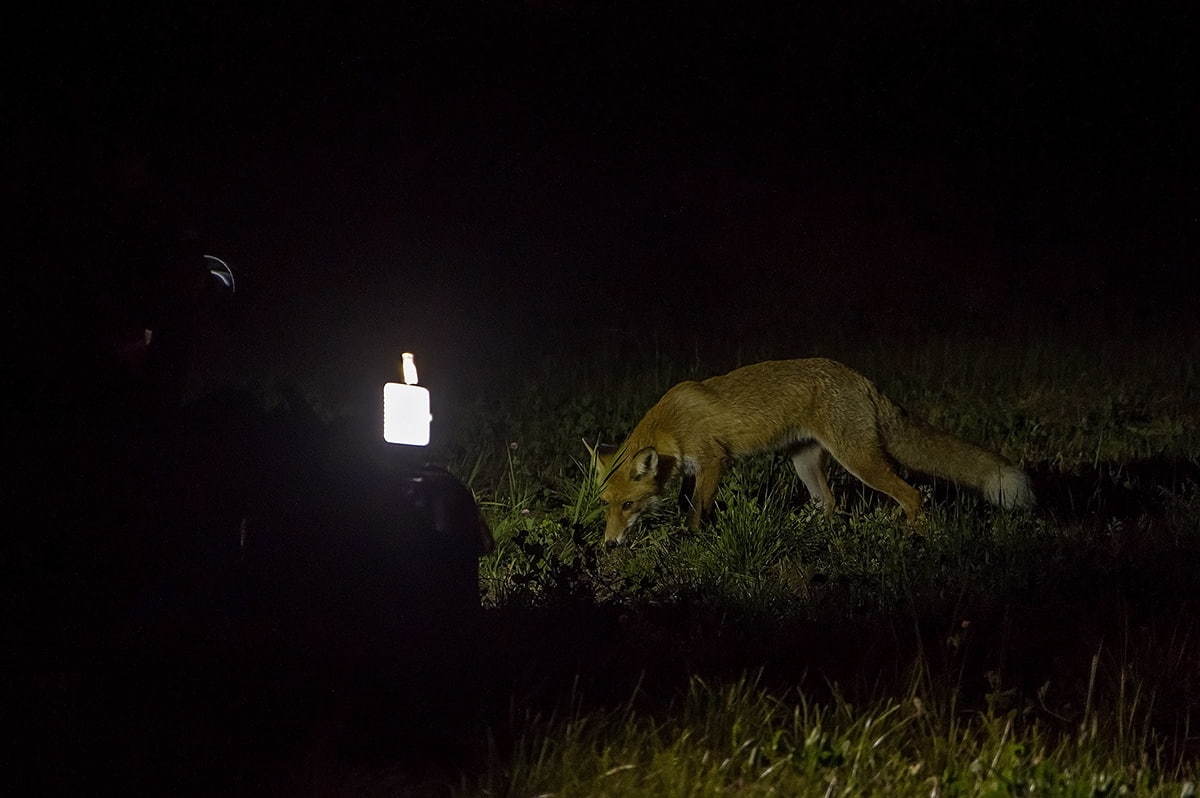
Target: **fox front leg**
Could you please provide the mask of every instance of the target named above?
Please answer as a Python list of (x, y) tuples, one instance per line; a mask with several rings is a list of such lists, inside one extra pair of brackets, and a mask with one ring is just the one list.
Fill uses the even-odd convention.
[(716, 458), (703, 463), (694, 463), (689, 470), (695, 484), (687, 514), (687, 526), (694, 531), (699, 530), (703, 522), (709, 517), (724, 468), (722, 459)]

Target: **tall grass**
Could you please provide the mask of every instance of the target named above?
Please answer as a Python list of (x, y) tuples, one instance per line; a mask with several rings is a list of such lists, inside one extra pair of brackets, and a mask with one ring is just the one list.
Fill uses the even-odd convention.
[(530, 715), (513, 719), (524, 730), (509, 753), (493, 752), (491, 768), (471, 792), (512, 796), (674, 795), (933, 795), (1195, 795), (1197, 770), (1167, 756), (1153, 738), (1143, 737), (1130, 746), (1102, 733), (1110, 726), (1123, 727), (1130, 719), (1091, 713), (1076, 731), (1049, 734), (1036, 722), (1016, 711), (958, 714), (950, 707), (926, 702), (917, 695), (879, 699), (859, 707), (843, 701), (818, 704), (798, 689), (778, 694), (762, 688), (754, 678), (742, 678), (718, 687), (693, 677), (680, 698), (658, 714), (636, 710), (634, 701), (611, 709), (553, 717)]

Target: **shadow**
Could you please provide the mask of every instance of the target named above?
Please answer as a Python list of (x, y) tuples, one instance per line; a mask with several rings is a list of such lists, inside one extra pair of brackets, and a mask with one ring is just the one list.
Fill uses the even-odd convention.
[[(1200, 463), (1179, 457), (1154, 457), (1135, 461), (1104, 463), (1081, 467), (1069, 475), (1057, 470), (1049, 463), (1036, 463), (1025, 467), (1036, 498), (1035, 514), (1059, 523), (1073, 523), (1090, 520), (1134, 520), (1142, 516), (1160, 514), (1188, 485), (1200, 486)], [(982, 506), (983, 502), (977, 493), (948, 481), (909, 471), (904, 478), (913, 485), (931, 491), (933, 505), (944, 507), (966, 498)], [(853, 479), (835, 469), (831, 481), (841, 488), (843, 494), (857, 487)], [(884, 504), (890, 501), (886, 496), (863, 494)]]
[(1038, 501), (1039, 511), (1060, 522), (1072, 522), (1099, 517), (1125, 521), (1162, 512), (1169, 497), (1176, 496), (1188, 485), (1200, 486), (1200, 463), (1182, 458), (1156, 457), (1120, 463), (1100, 463), (1069, 474), (1056, 473), (1049, 464), (1036, 464), (1029, 472)]
[(17, 712), (29, 720), (24, 742), (40, 754), (26, 758), (31, 791), (63, 792), (102, 780), (146, 794), (292, 794), (317, 789), (354, 766), (402, 762), (412, 778), (456, 768), (479, 751), (474, 743), (482, 675), (478, 559), (490, 540), (469, 492), (445, 472), (421, 466), (416, 454), (325, 424), (294, 394), (269, 409), (249, 393), (231, 392), (176, 411), (170, 422), (145, 427), (116, 412), (70, 449), (78, 479), (45, 484), (35, 502), (55, 508), (63, 529), (26, 545), (22, 581), (30, 589), (17, 632), (21, 662), (9, 663), (25, 689)]

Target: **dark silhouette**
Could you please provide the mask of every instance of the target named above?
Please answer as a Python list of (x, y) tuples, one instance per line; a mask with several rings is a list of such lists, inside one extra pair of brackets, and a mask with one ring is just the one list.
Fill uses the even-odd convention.
[(45, 421), (30, 429), (31, 479), (24, 494), (37, 520), (16, 545), (18, 584), (11, 609), (18, 635), (14, 650), (31, 689), (21, 692), (34, 755), (23, 758), (36, 787), (60, 790), (96, 783), (125, 785), (137, 792), (248, 792), (288, 788), (287, 768), (271, 768), (324, 745), (335, 758), (406, 752), (422, 763), (458, 756), (475, 708), (479, 674), (477, 560), (492, 540), (469, 491), (446, 471), (413, 462), (413, 454), (326, 424), (294, 393), (271, 409), (250, 392), (224, 391), (184, 405), (184, 390), (197, 340), (224, 318), (233, 282), (207, 257), (200, 236), (138, 213), (125, 216), (75, 254), (96, 259), (64, 310), (56, 347), (76, 354), (38, 384)]

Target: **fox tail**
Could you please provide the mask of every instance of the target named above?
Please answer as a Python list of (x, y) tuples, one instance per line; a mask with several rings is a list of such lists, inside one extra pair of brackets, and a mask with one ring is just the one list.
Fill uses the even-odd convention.
[(1000, 455), (956, 438), (909, 414), (905, 410), (879, 395), (881, 425), (887, 453), (907, 468), (946, 479), (975, 488), (992, 504), (1008, 509), (1033, 507), (1035, 499), (1028, 476), (1019, 468)]

